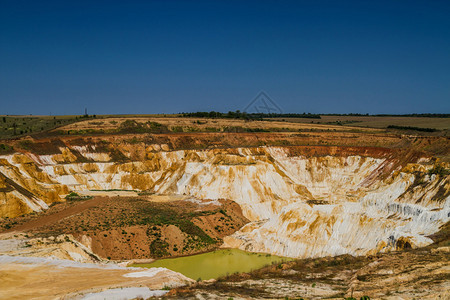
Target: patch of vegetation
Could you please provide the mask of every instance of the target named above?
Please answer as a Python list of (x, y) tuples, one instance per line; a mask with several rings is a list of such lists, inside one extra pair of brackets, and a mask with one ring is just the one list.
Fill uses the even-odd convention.
[(169, 132), (169, 130), (167, 126), (156, 122), (148, 121), (144, 123), (138, 122), (128, 119), (120, 124), (117, 130), (121, 133), (165, 133)]
[(168, 243), (164, 241), (159, 238), (156, 238), (150, 245), (149, 249), (150, 249), (151, 254), (155, 256), (156, 257), (163, 257), (169, 255), (168, 249), (169, 245)]
[(19, 147), (22, 149), (27, 150), (31, 150), (33, 142), (30, 140), (24, 140), (19, 142)]
[(306, 113), (298, 114), (300, 113), (252, 113), (242, 112), (239, 110), (231, 111), (224, 113), (214, 111), (206, 112), (200, 112), (182, 113), (182, 117), (206, 118), (224, 118), (233, 119), (256, 120), (261, 120), (264, 118), (278, 118), (282, 117), (287, 118), (306, 118), (321, 119), (320, 115), (316, 114)]
[(192, 236), (194, 241), (203, 245), (213, 244), (217, 242), (208, 235), (200, 228), (194, 224), (191, 220), (196, 217), (202, 215), (202, 212), (186, 213), (180, 213), (175, 210), (162, 207), (153, 206), (151, 207), (145, 207), (141, 208), (141, 214), (146, 217), (143, 217), (139, 220), (135, 220), (139, 224), (154, 224), (158, 226), (167, 225), (175, 225), (182, 231), (190, 236)]
[(358, 123), (362, 122), (363, 121), (351, 120), (346, 120), (342, 121), (338, 120), (338, 121), (325, 122), (321, 122), (321, 124), (336, 125), (342, 126), (344, 125)]
[(427, 128), (419, 127), (407, 126), (389, 125), (388, 124), (387, 128), (390, 129), (408, 130), (420, 131), (425, 132), (434, 132), (438, 131), (437, 129), (433, 128)]
[(184, 132), (183, 129), (183, 127), (181, 126), (173, 126), (169, 129), (173, 132), (176, 133), (180, 132)]
[(66, 198), (71, 197), (79, 197), (79, 196), (76, 192), (72, 192), (66, 196)]
[(53, 129), (71, 124), (86, 119), (95, 119), (96, 115), (70, 116), (33, 116), (2, 116), (0, 119), (0, 138), (10, 138), (28, 135), (35, 135), (43, 132), (47, 132)]
[(133, 139), (127, 140), (127, 142), (131, 144), (135, 144), (144, 143), (144, 140), (136, 138), (136, 137), (131, 138)]
[(450, 170), (445, 168), (444, 166), (440, 164), (435, 164), (433, 168), (428, 171), (429, 174), (436, 174), (442, 176), (446, 176), (450, 174)]
[(329, 114), (322, 114), (320, 115), (329, 116), (368, 116), (389, 117), (416, 117), (437, 118), (450, 118), (450, 114), (439, 114), (427, 113), (419, 114), (415, 113), (411, 114), (373, 114), (365, 113), (367, 114), (356, 113), (340, 114), (333, 113)]
[(50, 154), (60, 154), (61, 152), (60, 148), (67, 146), (59, 139), (52, 139), (48, 141), (43, 141), (27, 139), (26, 140), (22, 140), (18, 142), (17, 147), (24, 150), (33, 152), (34, 153), (39, 155)]
[(0, 144), (0, 154), (9, 154), (14, 153), (14, 149), (13, 146), (12, 146), (5, 144)]
[(73, 129), (65, 131), (66, 130), (55, 130), (54, 133), (56, 135), (89, 135), (104, 134), (105, 132), (105, 130), (101, 129), (95, 129), (89, 128), (91, 129), (83, 129), (75, 130)]
[(269, 129), (263, 128), (250, 128), (239, 126), (227, 126), (223, 128), (223, 132), (232, 132), (239, 133), (266, 132), (280, 132), (291, 131), (290, 129), (286, 128), (267, 128)]
[(71, 201), (73, 201), (86, 200), (94, 198), (91, 196), (82, 196), (76, 193), (76, 192), (72, 192), (66, 196), (65, 199)]

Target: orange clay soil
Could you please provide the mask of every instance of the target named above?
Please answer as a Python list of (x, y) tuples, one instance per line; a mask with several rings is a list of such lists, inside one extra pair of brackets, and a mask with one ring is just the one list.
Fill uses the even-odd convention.
[[(340, 147), (376, 148), (405, 149), (448, 158), (450, 151), (450, 137), (440, 136), (412, 136), (388, 133), (346, 132), (331, 131), (283, 132), (235, 133), (194, 133), (140, 134), (102, 134), (94, 135), (62, 136), (31, 138), (31, 137), (13, 140), (5, 140), (1, 142), (13, 146), (15, 151), (30, 152), (37, 154), (52, 154), (61, 153), (60, 147), (71, 146), (96, 146), (95, 152), (110, 152), (114, 150), (121, 150), (124, 146), (140, 148), (153, 144), (166, 145), (165, 151), (170, 150), (224, 148), (272, 146), (311, 146), (328, 148), (329, 146)], [(135, 152), (134, 156), (139, 156), (139, 151)], [(119, 155), (117, 158), (126, 158)], [(134, 159), (133, 155), (130, 159)]]

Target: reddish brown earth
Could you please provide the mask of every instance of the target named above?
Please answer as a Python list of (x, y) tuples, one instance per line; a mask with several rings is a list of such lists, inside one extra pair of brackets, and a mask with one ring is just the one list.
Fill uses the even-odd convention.
[(201, 204), (180, 200), (162, 203), (149, 201), (148, 197), (97, 197), (87, 200), (58, 204), (44, 213), (15, 219), (12, 227), (4, 232), (18, 231), (40, 236), (55, 236), (61, 234), (72, 234), (75, 238), (88, 246), (100, 257), (117, 260), (187, 255), (203, 252), (216, 248), (221, 245), (223, 237), (232, 234), (248, 222), (237, 204), (229, 200), (220, 200), (221, 205), (211, 204)]
[[(373, 148), (386, 148), (394, 150), (403, 149), (410, 151), (418, 151), (424, 154), (446, 156), (450, 153), (450, 137), (438, 136), (403, 135), (383, 132), (378, 133), (358, 132), (336, 132), (328, 130), (320, 131), (290, 132), (228, 133), (198, 133), (136, 134), (127, 134), (79, 136), (65, 136), (30, 138), (1, 141), (13, 146), (16, 151), (31, 152), (37, 154), (51, 154), (60, 153), (60, 147), (69, 146), (96, 146), (96, 152), (109, 152), (114, 150), (124, 150), (130, 145), (137, 148), (152, 144), (167, 144), (169, 150), (196, 149), (274, 146), (314, 146), (305, 148), (309, 154), (316, 146), (319, 152), (343, 152), (338, 147), (357, 147), (360, 154), (361, 147), (370, 151), (379, 152)], [(136, 150), (129, 159), (139, 159), (145, 154)], [(330, 150), (320, 150), (322, 146)], [(24, 144), (23, 140), (30, 141)], [(124, 156), (118, 157), (124, 159)]]
[(3, 231), (5, 233), (15, 231), (35, 231), (45, 226), (50, 226), (53, 224), (57, 223), (66, 218), (80, 213), (91, 208), (99, 205), (110, 200), (110, 197), (97, 197), (84, 201), (77, 202), (72, 205), (65, 205), (65, 208), (51, 210), (39, 217), (26, 221), (29, 218), (23, 218), (22, 224), (19, 225), (7, 230)]

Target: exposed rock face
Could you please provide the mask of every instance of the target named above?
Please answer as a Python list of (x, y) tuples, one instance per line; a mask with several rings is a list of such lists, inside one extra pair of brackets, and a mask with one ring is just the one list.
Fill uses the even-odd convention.
[(74, 239), (72, 235), (61, 235), (56, 237), (44, 238), (27, 238), (22, 235), (16, 235), (12, 236), (7, 234), (0, 236), (0, 252), (2, 255), (26, 257), (50, 257), (56, 259), (70, 260), (83, 263), (99, 262), (101, 259), (89, 249), (79, 242)]
[(450, 221), (450, 178), (446, 176), (426, 173), (432, 166), (429, 159), (413, 155), (406, 155), (382, 148), (334, 147), (276, 147), (167, 151), (167, 146), (154, 145), (150, 146), (122, 144), (114, 151), (105, 152), (98, 145), (61, 147), (59, 153), (47, 155), (27, 154), (16, 154), (2, 157), (0, 168), (3, 187), (0, 210), (1, 216), (12, 216), (46, 208), (47, 203), (59, 200), (58, 196), (72, 191), (92, 189), (124, 189), (142, 190), (162, 194), (181, 194), (210, 199), (231, 199), (240, 205), (245, 216), (252, 222), (225, 240), (225, 246), (237, 247), (244, 250), (268, 252), (279, 255), (295, 257), (309, 257), (344, 254), (363, 254), (399, 248), (423, 246), (433, 242), (426, 236), (438, 231), (440, 225)]
[(68, 192), (67, 187), (56, 183), (50, 179), (46, 173), (39, 169), (39, 165), (27, 156), (20, 154), (0, 157), (0, 217), (13, 217), (34, 211), (40, 211), (48, 208), (48, 204), (61, 200), (58, 194), (63, 194)]

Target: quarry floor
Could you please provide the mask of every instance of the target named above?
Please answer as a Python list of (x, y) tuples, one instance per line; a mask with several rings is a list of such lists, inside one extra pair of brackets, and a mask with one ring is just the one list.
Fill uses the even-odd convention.
[(145, 287), (155, 290), (166, 289), (169, 285), (182, 286), (173, 289), (160, 299), (314, 299), (339, 299), (352, 296), (358, 299), (363, 296), (368, 296), (372, 299), (449, 299), (450, 283), (450, 246), (432, 247), (365, 257), (344, 256), (299, 260), (270, 266), (250, 273), (236, 274), (215, 281), (187, 282), (176, 273), (167, 271), (151, 277), (128, 277), (123, 275), (137, 270), (90, 268), (81, 266), (61, 266), (49, 264), (34, 264), (19, 262), (0, 262), (0, 299), (80, 299), (88, 293), (117, 288), (138, 287)]
[(86, 294), (94, 293), (116, 288), (141, 287), (145, 287), (154, 290), (161, 290), (171, 286), (177, 286), (188, 284), (191, 280), (178, 273), (173, 272), (169, 270), (163, 270), (156, 274), (148, 274), (144, 269), (108, 268), (100, 266), (73, 263), (66, 266), (64, 265), (65, 261), (58, 265), (48, 261), (37, 262), (19, 261), (21, 260), (6, 262), (0, 257), (0, 299), (82, 299)]

